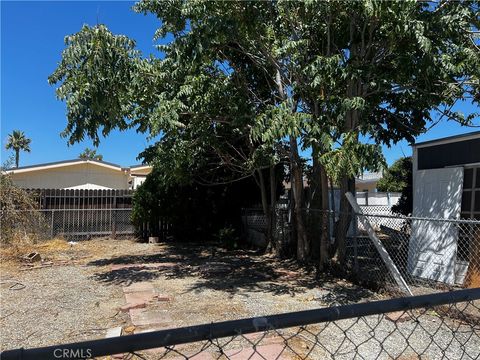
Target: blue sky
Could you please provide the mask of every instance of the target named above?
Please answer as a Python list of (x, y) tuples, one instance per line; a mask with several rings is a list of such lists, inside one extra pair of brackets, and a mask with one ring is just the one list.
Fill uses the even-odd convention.
[[(64, 47), (64, 35), (78, 32), (83, 24), (94, 25), (98, 22), (106, 24), (112, 32), (125, 34), (136, 41), (139, 49), (146, 55), (150, 53), (157, 54), (152, 38), (159, 23), (153, 15), (145, 16), (131, 11), (132, 2), (94, 1), (75, 2), (71, 1), (30, 2), (22, 1), (1, 1), (1, 159), (3, 163), (11, 153), (4, 149), (7, 136), (14, 129), (22, 129), (32, 140), (31, 153), (21, 153), (20, 165), (25, 165), (76, 158), (85, 147), (93, 147), (90, 140), (71, 146), (67, 146), (67, 140), (58, 136), (66, 125), (65, 104), (55, 98), (54, 88), (47, 84), (47, 78), (54, 70)], [(108, 138), (102, 140), (98, 150), (103, 155), (105, 160), (123, 165), (131, 165), (137, 163), (136, 157), (148, 144), (146, 136), (132, 131), (125, 132), (112, 132)], [(454, 123), (444, 121), (416, 140), (422, 141), (469, 132), (475, 129), (463, 128)], [(384, 147), (385, 155), (389, 164), (400, 156), (411, 154), (411, 148), (405, 141), (389, 149)], [(470, 111), (474, 108), (472, 104), (462, 104), (456, 109)]]
[[(1, 122), (2, 162), (11, 154), (4, 149), (7, 136), (14, 129), (22, 129), (32, 140), (30, 153), (21, 153), (20, 165), (25, 165), (76, 158), (85, 147), (93, 147), (90, 140), (71, 146), (67, 146), (67, 140), (58, 136), (66, 126), (65, 104), (56, 99), (54, 89), (47, 81), (47, 77), (52, 73), (60, 59), (64, 44), (64, 36), (79, 31), (83, 24), (95, 25), (98, 21), (105, 24), (115, 33), (123, 33), (136, 40), (138, 47), (144, 54), (157, 53), (152, 38), (159, 23), (155, 17), (137, 14), (130, 10), (132, 2), (98, 2), (94, 1), (72, 2), (7, 2), (1, 1)], [(146, 136), (132, 131), (125, 132), (114, 132), (107, 138), (102, 140), (98, 152), (104, 156), (104, 160), (125, 165), (137, 164), (136, 156), (147, 146)]]

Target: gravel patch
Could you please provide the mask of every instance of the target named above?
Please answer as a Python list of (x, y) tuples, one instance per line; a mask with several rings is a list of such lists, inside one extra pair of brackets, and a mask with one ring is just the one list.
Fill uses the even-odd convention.
[[(252, 251), (241, 251), (227, 252), (212, 246), (184, 245), (149, 245), (126, 240), (116, 241), (103, 239), (87, 241), (71, 245), (56, 243), (52, 245), (45, 244), (27, 249), (39, 251), (43, 260), (54, 266), (24, 271), (25, 263), (4, 262), (0, 279), (1, 310), (0, 321), (2, 350), (24, 347), (29, 348), (104, 337), (108, 328), (120, 326), (124, 328), (131, 326), (129, 315), (118, 310), (126, 302), (122, 289), (126, 285), (143, 281), (151, 282), (157, 293), (173, 298), (167, 304), (161, 302), (161, 309), (167, 308), (170, 319), (169, 328), (314, 308), (350, 301), (355, 302), (375, 297), (373, 293), (355, 287), (347, 282), (324, 282), (321, 286), (315, 278), (293, 263), (285, 262), (284, 266), (277, 260), (261, 256)], [(164, 266), (150, 266), (159, 263)], [(155, 311), (155, 303), (150, 306)], [(122, 265), (132, 266), (125, 269)], [(20, 283), (11, 288), (15, 282)]]
[[(161, 328), (170, 328), (339, 305), (382, 299), (380, 295), (343, 280), (328, 277), (317, 279), (315, 273), (299, 267), (292, 261), (279, 260), (245, 250), (227, 251), (215, 247), (184, 244), (165, 244), (157, 245), (141, 244), (130, 241), (92, 240), (41, 254), (54, 266), (20, 272), (22, 264), (3, 266), (0, 283), (1, 305), (0, 323), (2, 350), (22, 347), (29, 348), (104, 337), (108, 329), (114, 327), (133, 328), (129, 314), (118, 311), (125, 303), (123, 287), (142, 282), (150, 283), (159, 298), (168, 299), (148, 304), (148, 311), (166, 311), (166, 322)], [(396, 322), (385, 319), (382, 315), (309, 326), (305, 329), (285, 329), (273, 332), (272, 336), (289, 342), (284, 354), (288, 358), (298, 355), (302, 358), (328, 358), (351, 359), (359, 357), (384, 359), (391, 358), (413, 359), (415, 354), (423, 354), (429, 359), (443, 358), (480, 357), (479, 331), (472, 336), (470, 325), (443, 322), (437, 313), (427, 313), (402, 321)], [(251, 347), (251, 340), (241, 337), (225, 345), (233, 351), (235, 347)], [(267, 349), (271, 344), (268, 335), (264, 340)], [(195, 350), (195, 344), (189, 344), (186, 348)]]
[[(92, 272), (83, 266), (55, 266), (13, 274), (2, 273), (1, 302), (1, 350), (23, 347), (36, 347), (95, 338), (105, 337), (106, 330), (110, 327), (123, 325), (127, 320), (126, 316), (118, 311), (118, 307), (124, 303), (122, 290), (113, 285), (98, 286), (91, 278)], [(25, 287), (19, 290), (9, 290), (11, 284), (5, 280), (14, 280), (22, 283)]]

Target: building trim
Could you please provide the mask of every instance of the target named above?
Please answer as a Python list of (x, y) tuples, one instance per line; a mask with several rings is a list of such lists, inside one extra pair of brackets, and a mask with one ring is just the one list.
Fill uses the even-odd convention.
[(145, 165), (141, 164), (143, 165), (134, 165), (129, 167), (129, 168), (131, 171), (134, 170), (141, 170), (150, 169), (153, 167), (149, 165)]
[(62, 167), (79, 165), (84, 164), (91, 164), (97, 166), (108, 168), (117, 171), (124, 172), (128, 170), (116, 164), (95, 160), (91, 160), (76, 159), (72, 160), (69, 160), (47, 163), (21, 167), (8, 169), (4, 173), (10, 174), (14, 174), (25, 173), (35, 171), (45, 170), (57, 168)]
[(476, 132), (467, 133), (438, 139), (421, 142), (413, 144), (414, 149), (415, 148), (419, 148), (433, 146), (446, 144), (455, 142), (464, 141), (480, 138), (480, 131), (476, 131)]

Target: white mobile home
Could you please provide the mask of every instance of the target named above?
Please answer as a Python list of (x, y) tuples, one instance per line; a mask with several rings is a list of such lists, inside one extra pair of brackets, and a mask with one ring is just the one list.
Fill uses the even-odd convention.
[[(418, 217), (447, 219), (458, 219), (463, 218), (480, 219), (480, 131), (467, 134), (418, 143), (413, 146), (413, 216)], [(469, 250), (473, 241), (479, 241), (473, 236), (467, 236), (459, 231), (459, 226), (453, 222), (439, 221), (413, 220), (412, 225), (412, 231), (409, 248), (407, 269), (412, 275), (449, 284), (463, 284), (469, 263)]]
[(31, 189), (104, 189), (121, 190), (134, 189), (140, 185), (151, 170), (151, 167), (146, 165), (140, 165), (128, 167), (122, 167), (116, 164), (95, 160), (74, 159), (70, 160), (41, 164), (10, 169), (6, 171), (11, 177), (14, 183), (19, 187)]

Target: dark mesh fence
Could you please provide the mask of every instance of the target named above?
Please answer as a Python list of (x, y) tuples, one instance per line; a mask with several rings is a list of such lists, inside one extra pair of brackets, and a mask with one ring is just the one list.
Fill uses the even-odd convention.
[(457, 291), (327, 308), (194, 326), (91, 341), (81, 343), (57, 345), (45, 348), (12, 350), (3, 353), (1, 358), (5, 360), (16, 359), (51, 359), (56, 354), (74, 354), (92, 357), (116, 354), (116, 358), (135, 359), (427, 359), (476, 359), (480, 357), (480, 288)]

